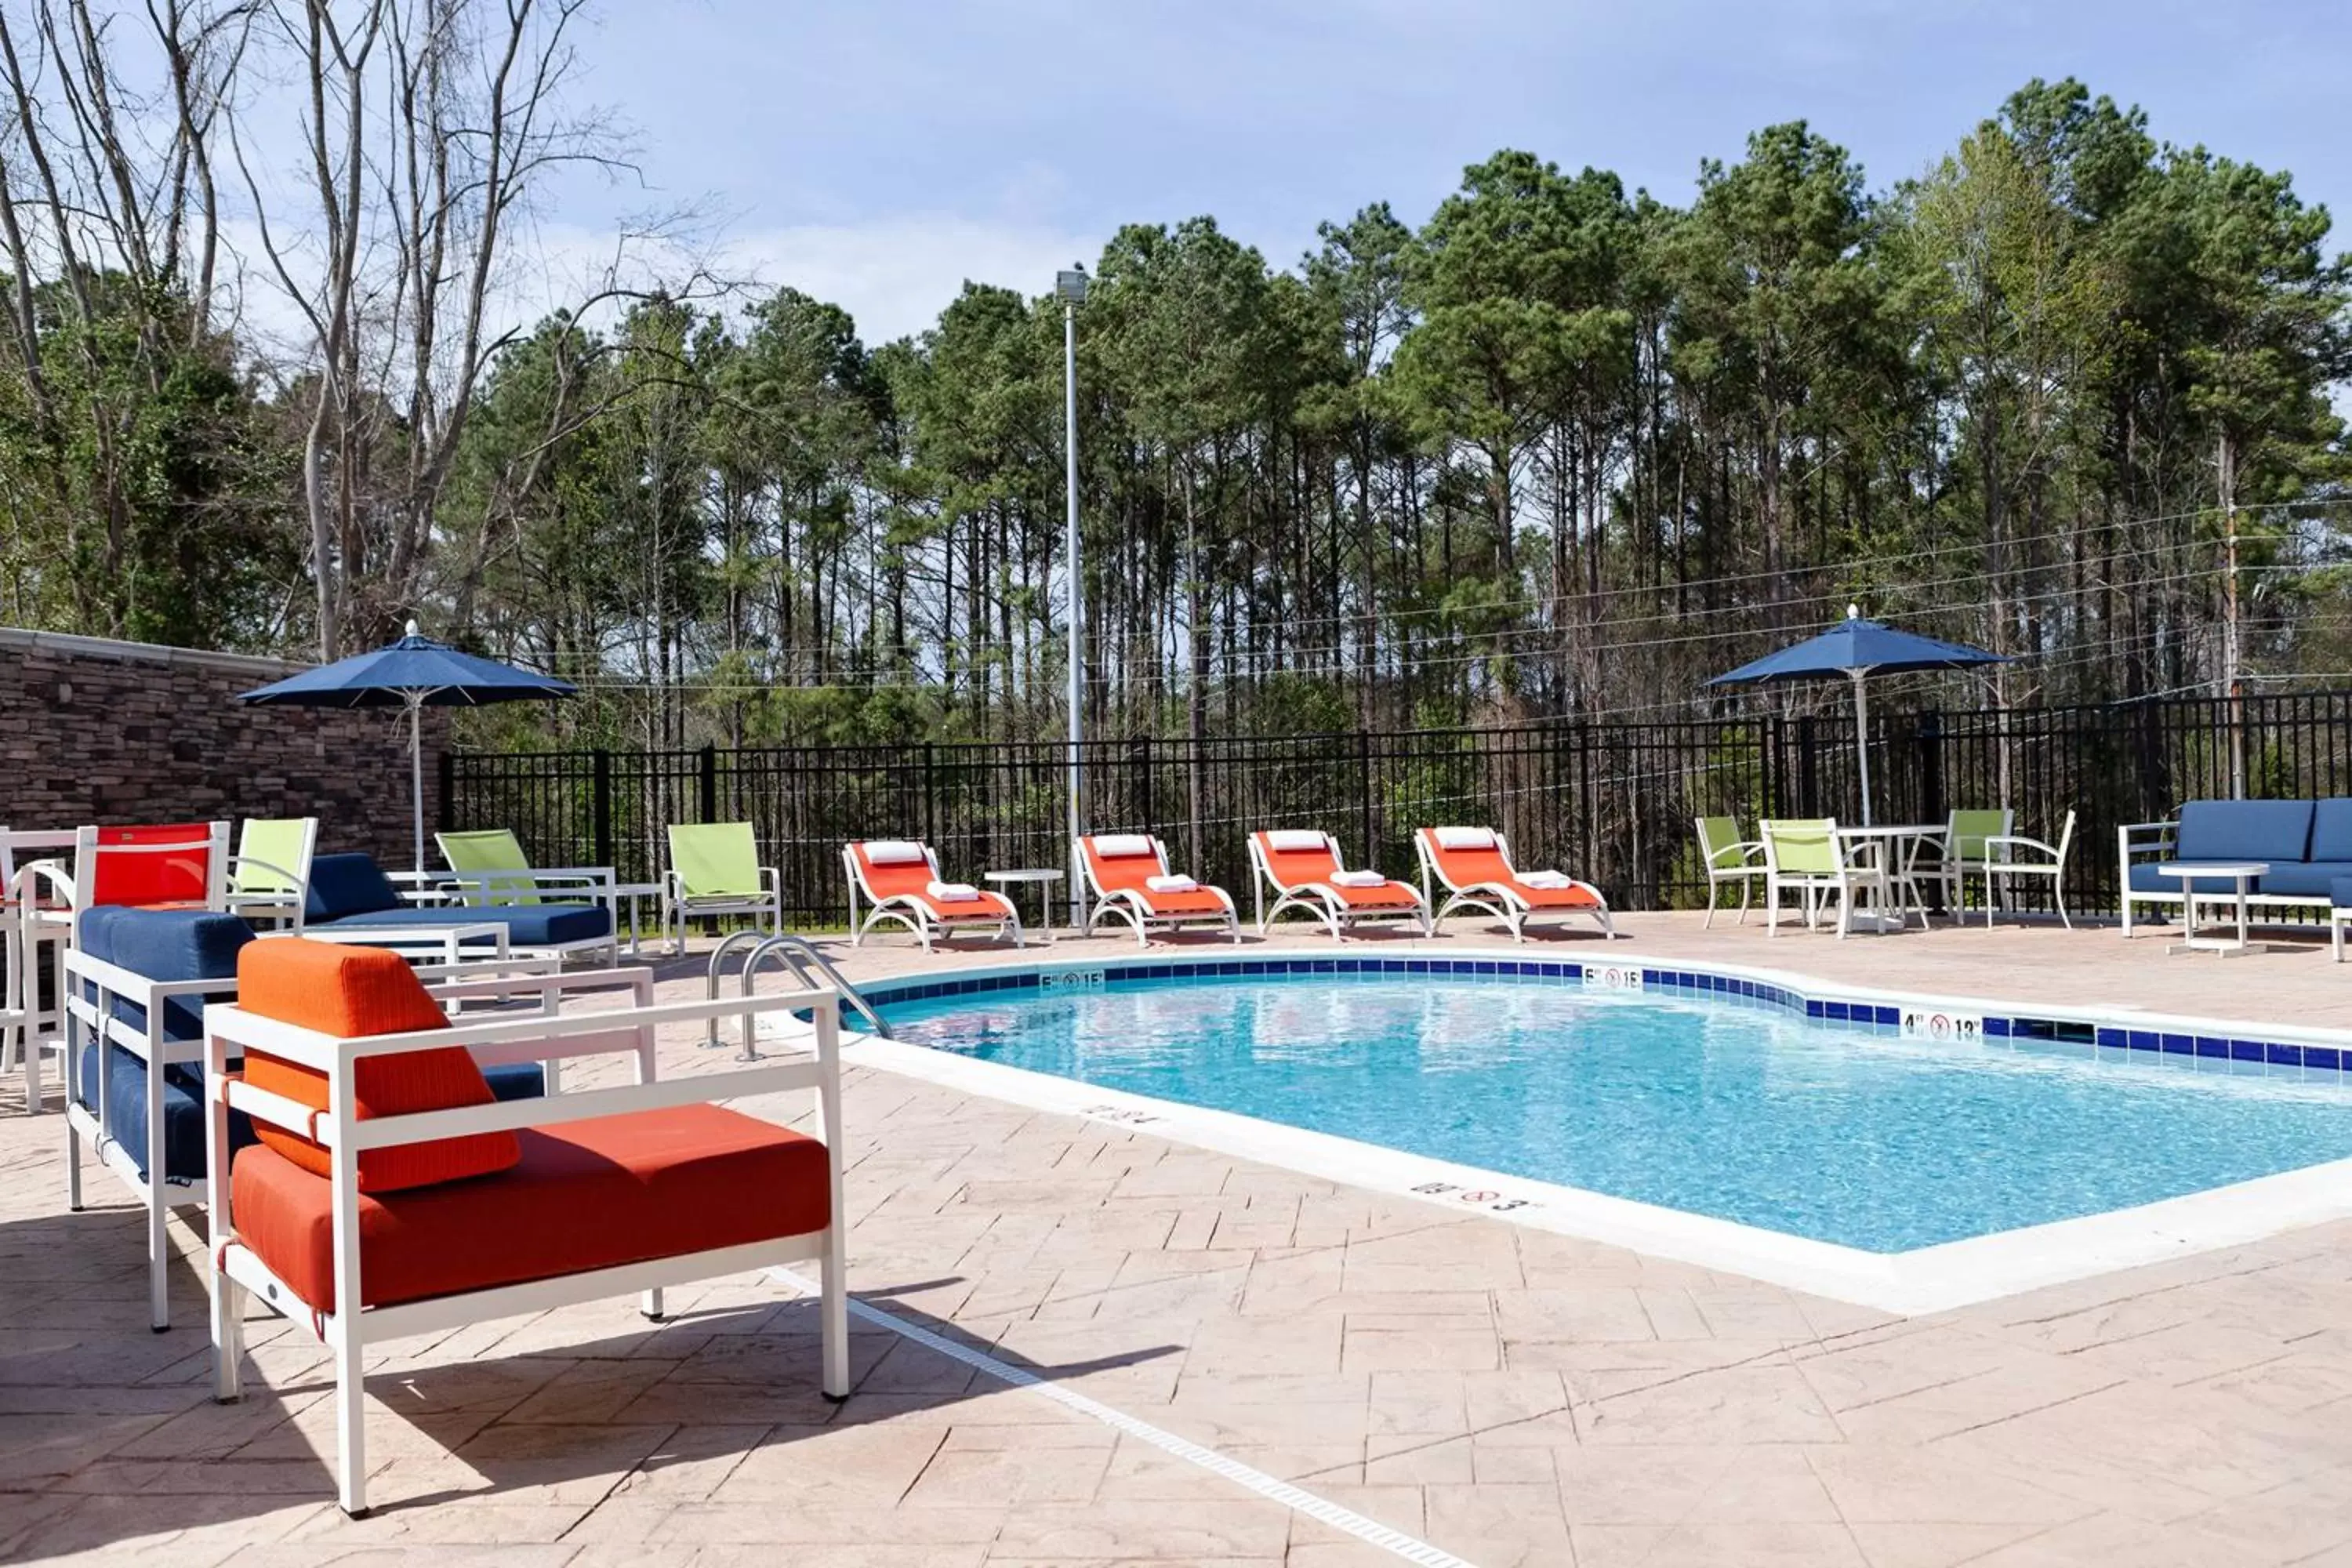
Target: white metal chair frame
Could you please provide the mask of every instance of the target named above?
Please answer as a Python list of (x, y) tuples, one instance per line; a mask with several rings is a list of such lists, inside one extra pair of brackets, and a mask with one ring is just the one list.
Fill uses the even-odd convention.
[[(231, 856), (226, 868), (224, 908), (251, 921), (269, 921), (275, 928), (299, 933), (304, 923), (311, 862), (315, 856), (319, 819), (308, 817), (297, 819), (305, 826), (298, 863), (289, 868), (243, 852), (244, 834), (240, 829), (239, 850)], [(286, 888), (268, 890), (240, 890), (237, 885), (239, 873), (248, 870), (266, 872), (284, 881)]]
[[(1945, 831), (1938, 840), (1915, 842), (1906, 877), (1916, 890), (1919, 881), (1934, 881), (1955, 925), (1965, 924), (1965, 887), (1969, 877), (1981, 871), (1988, 858), (1971, 860), (1962, 857), (1953, 822), (1960, 813), (1957, 809), (1948, 816)], [(2000, 807), (2001, 821), (2000, 832), (1987, 837), (1987, 843), (2006, 842), (2012, 837), (2015, 822), (2013, 810)], [(1933, 864), (1918, 864), (1918, 855), (1932, 841), (1939, 853)]]
[[(1335, 941), (1344, 940), (1347, 930), (1361, 922), (1405, 919), (1418, 925), (1423, 937), (1434, 934), (1427, 898), (1410, 883), (1389, 878), (1385, 885), (1402, 889), (1412, 901), (1408, 905), (1361, 910), (1349, 905), (1337, 889), (1318, 880), (1286, 885), (1274, 876), (1259, 835), (1253, 832), (1246, 842), (1253, 872), (1254, 910), (1258, 931), (1263, 935), (1286, 910), (1297, 910), (1325, 924)], [(1336, 838), (1327, 832), (1322, 837), (1335, 869), (1346, 869)], [(1270, 909), (1265, 904), (1265, 891), (1270, 889), (1278, 896)]]
[[(16, 863), (17, 851), (71, 851), (78, 838), (75, 831), (0, 831), (0, 1074), (22, 1063), (27, 1114), (40, 1114), (44, 1108), (43, 1056), (64, 1049), (65, 953), (73, 933), (74, 882), (68, 866), (52, 858)], [(52, 973), (52, 1000), (46, 1008), (40, 1001), (39, 973), (45, 961)]]
[[(75, 946), (64, 954), (64, 972), (68, 984), (65, 1046), (67, 1194), (70, 1211), (84, 1208), (83, 1143), (125, 1184), (147, 1215), (151, 1327), (159, 1333), (169, 1328), (166, 1223), (170, 1210), (208, 1202), (206, 1181), (167, 1177), (163, 1107), (166, 1068), (206, 1060), (203, 1040), (170, 1041), (162, 1037), (165, 1004), (173, 1000), (234, 998), (239, 984), (235, 976), (161, 982), (100, 959)], [(86, 1086), (81, 1079), (82, 1047), (99, 1037), (145, 1065), (146, 1147), (136, 1154), (121, 1143), (110, 1126), (107, 1085), (114, 1063), (112, 1049), (97, 1051), (98, 1080)], [(528, 966), (488, 966), (420, 971), (432, 994), (454, 1007), (486, 995), (482, 984), (502, 986), (497, 999), (511, 1004), (523, 990), (540, 995), (542, 1011), (554, 1011), (558, 981), (551, 975), (531, 977)], [(134, 1025), (113, 1015), (118, 1000), (142, 1009), (144, 1025)]]
[[(1694, 819), (1707, 883), (1707, 909), (1703, 929), (1710, 929), (1717, 906), (1717, 889), (1723, 884), (1736, 882), (1741, 887), (1742, 898), (1736, 923), (1743, 925), (1751, 906), (1755, 880), (1769, 874), (1761, 840), (1738, 840), (1725, 845), (1709, 844), (1703, 816)], [(1730, 865), (1720, 864), (1724, 857), (1736, 854), (1739, 858)]]
[[(207, 1009), (205, 1044), (209, 1173), (221, 1196), (210, 1207), (215, 1401), (235, 1402), (241, 1394), (244, 1316), (256, 1293), (331, 1352), (336, 1371), (338, 1501), (352, 1518), (367, 1513), (363, 1364), (370, 1343), (640, 1292), (644, 1315), (662, 1319), (662, 1288), (817, 1258), (821, 1263), (822, 1391), (836, 1402), (849, 1394), (839, 1058), (839, 993), (827, 989), (655, 1005), (652, 971), (642, 967), (562, 977), (556, 984), (626, 982), (635, 1005), (623, 1011), (453, 1021), (453, 1028), (345, 1039), (261, 1017), (231, 1005)], [(362, 1308), (357, 1162), (362, 1152), (470, 1134), (561, 1125), (593, 1118), (814, 1089), (819, 1138), (825, 1149), (831, 1224), (818, 1232), (376, 1308)], [(320, 1142), (330, 1152), (335, 1312), (299, 1310), (300, 1298), (237, 1237), (226, 1173), (230, 1109)], [(634, 1059), (630, 1084), (482, 1106), (362, 1121), (356, 1113), (355, 1067), (367, 1058), (465, 1044), (484, 1065), (625, 1052)], [(760, 1014), (813, 1013), (807, 1057), (658, 1082), (656, 1040), (658, 1028), (740, 1016), (748, 1039)], [(253, 1048), (326, 1074), (328, 1108), (324, 1112), (244, 1084), (227, 1064)]]
[[(1983, 875), (1986, 891), (1986, 928), (1992, 929), (1996, 897), (1996, 880), (2017, 876), (2047, 878), (2051, 883), (2053, 898), (2065, 930), (2073, 929), (2063, 900), (2063, 875), (2078, 814), (2071, 808), (2065, 815), (2058, 841), (2054, 845), (2032, 837), (2011, 834), (1990, 836), (1985, 840), (1988, 853), (1984, 860), (1969, 863), (1964, 869)], [(2020, 849), (2050, 857), (2047, 862), (2015, 860), (2010, 853)], [(1990, 853), (1998, 845), (2004, 854), (1997, 859)], [(1955, 905), (1955, 920), (1960, 912)]]
[[(1154, 927), (1174, 931), (1192, 926), (1222, 927), (1234, 944), (1241, 941), (1236, 910), (1229, 892), (1202, 883), (1199, 889), (1214, 894), (1224, 907), (1222, 916), (1204, 912), (1155, 913), (1142, 897), (1131, 889), (1105, 889), (1099, 879), (1092, 846), (1096, 836), (1087, 836), (1074, 843), (1073, 853), (1084, 869), (1086, 886), (1095, 901), (1082, 930), (1090, 935), (1100, 921), (1108, 918), (1124, 919), (1134, 931), (1139, 947), (1149, 947), (1149, 930)], [(1169, 862), (1164, 844), (1155, 836), (1148, 836), (1160, 876), (1169, 874)]]
[(95, 901), (97, 882), (96, 861), (100, 856), (179, 854), (203, 848), (206, 856), (205, 910), (225, 912), (228, 892), (229, 823), (225, 819), (209, 823), (205, 838), (168, 842), (118, 844), (99, 844), (98, 836), (104, 829), (95, 825), (76, 829), (73, 913), (77, 917)]
[[(1579, 916), (1595, 919), (1606, 939), (1616, 939), (1612, 915), (1603, 895), (1593, 884), (1571, 877), (1570, 889), (1581, 889), (1596, 900), (1592, 906), (1570, 908), (1536, 906), (1511, 886), (1492, 882), (1456, 884), (1440, 862), (1440, 847), (1433, 843), (1433, 829), (1423, 828), (1415, 831), (1414, 842), (1422, 881), (1421, 893), (1425, 902), (1434, 901), (1434, 883), (1445, 887), (1450, 896), (1433, 912), (1432, 922), (1442, 921), (1460, 908), (1481, 911), (1505, 923), (1514, 942), (1524, 942), (1524, 927), (1532, 921), (1554, 917), (1562, 922)], [(1516, 868), (1507, 837), (1498, 830), (1494, 834), (1495, 846), (1506, 864)]]
[(1783, 889), (1799, 891), (1807, 931), (1818, 930), (1820, 903), (1823, 895), (1835, 894), (1839, 902), (1836, 936), (1842, 941), (1850, 933), (1855, 891), (1875, 888), (1884, 893), (1888, 885), (1885, 870), (1880, 866), (1856, 867), (1847, 858), (1834, 818), (1824, 819), (1832, 863), (1839, 868), (1832, 873), (1782, 871), (1775, 829), (1785, 823), (1768, 819), (1759, 826), (1769, 867), (1766, 883), (1768, 936), (1776, 938), (1780, 931), (1780, 894)]
[[(913, 932), (926, 954), (931, 951), (933, 941), (993, 925), (992, 940), (1009, 934), (1016, 950), (1024, 945), (1024, 932), (1012, 900), (1002, 893), (993, 895), (1003, 900), (1006, 912), (999, 919), (943, 921), (928, 904), (906, 895), (877, 896), (867, 880), (855, 844), (844, 844), (841, 854), (847, 881), (852, 947), (862, 945), (863, 938), (883, 921), (894, 921)], [(932, 881), (941, 880), (937, 851), (928, 845), (922, 847)], [(858, 911), (861, 892), (867, 901), (869, 911), (861, 923)]]
[[(745, 914), (764, 918), (770, 933), (781, 932), (783, 921), (780, 870), (774, 866), (759, 867), (761, 889), (758, 893), (688, 894), (676, 868), (666, 868), (662, 878), (661, 926), (675, 952), (685, 952), (687, 922), (694, 919)], [(612, 928), (616, 961), (619, 926), (616, 910)], [(604, 896), (617, 903), (617, 896), (608, 892)]]

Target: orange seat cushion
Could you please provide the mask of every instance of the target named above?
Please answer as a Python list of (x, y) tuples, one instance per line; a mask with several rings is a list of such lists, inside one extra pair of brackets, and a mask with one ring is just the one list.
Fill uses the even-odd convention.
[[(258, 1016), (343, 1039), (448, 1028), (448, 1020), (404, 960), (386, 950), (286, 938), (247, 943), (238, 955), (239, 1007)], [(361, 1059), (355, 1067), (354, 1098), (360, 1120), (493, 1104), (496, 1098), (470, 1052), (455, 1046), (398, 1052)], [(361, 1152), (357, 1164), (361, 1193), (384, 1193), (491, 1173), (514, 1166), (520, 1154), (515, 1133), (502, 1131)], [(315, 1068), (248, 1047), (244, 1075), (248, 1085), (323, 1111), (329, 1106), (327, 1076)], [(331, 1169), (327, 1150), (305, 1136), (262, 1121), (256, 1123), (262, 1142), (299, 1168), (323, 1177)]]
[(1216, 893), (1204, 886), (1189, 891), (1162, 891), (1136, 887), (1132, 891), (1153, 914), (1165, 916), (1192, 915), (1195, 914), (1223, 916), (1228, 912), (1224, 900)]
[[(700, 1104), (600, 1118), (517, 1133), (521, 1156), (512, 1169), (477, 1180), (361, 1197), (359, 1217), (362, 1303), (377, 1307), (821, 1231), (831, 1220), (825, 1150), (820, 1142), (724, 1108)], [(331, 1184), (264, 1145), (241, 1150), (233, 1164), (230, 1214), (237, 1237), (307, 1304), (320, 1312), (335, 1311)]]

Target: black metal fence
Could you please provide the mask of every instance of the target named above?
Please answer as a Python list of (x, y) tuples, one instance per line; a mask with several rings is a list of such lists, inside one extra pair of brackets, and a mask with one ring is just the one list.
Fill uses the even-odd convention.
[[(1706, 896), (1691, 826), (1695, 815), (1859, 816), (1853, 723), (1824, 716), (1642, 724), (1559, 721), (1500, 729), (1207, 739), (1090, 742), (1084, 746), (1084, 822), (1091, 831), (1156, 831), (1184, 868), (1246, 897), (1245, 835), (1257, 827), (1322, 826), (1339, 835), (1352, 863), (1412, 875), (1411, 833), (1419, 826), (1465, 821), (1502, 827), (1523, 866), (1558, 866), (1596, 882), (1621, 909), (1686, 905)], [(625, 879), (655, 880), (666, 858), (662, 830), (667, 823), (748, 819), (782, 880), (787, 909), (802, 921), (839, 922), (846, 913), (838, 848), (849, 837), (917, 837), (935, 846), (950, 877), (976, 878), (985, 868), (1066, 864), (1066, 745), (1056, 742), (879, 747), (444, 754), (444, 826), (514, 828), (538, 863), (614, 865)], [(1873, 806), (1878, 822), (1940, 822), (1952, 807), (2009, 805), (2021, 832), (2054, 838), (2069, 808), (2078, 813), (2066, 889), (2075, 910), (2112, 909), (2116, 890), (2116, 826), (2168, 816), (2179, 801), (2232, 794), (2234, 730), (2248, 795), (2341, 795), (2352, 783), (2352, 692), (2245, 698), (2234, 721), (2226, 699), (2168, 699), (2096, 707), (1885, 714), (1872, 721)]]

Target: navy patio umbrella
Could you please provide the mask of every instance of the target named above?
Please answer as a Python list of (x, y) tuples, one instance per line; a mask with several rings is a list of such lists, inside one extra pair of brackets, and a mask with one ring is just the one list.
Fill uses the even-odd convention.
[(411, 731), (415, 870), (425, 871), (420, 714), (423, 706), (458, 706), (571, 697), (578, 689), (567, 681), (464, 653), (419, 634), (415, 621), (410, 621), (404, 637), (386, 647), (323, 665), (237, 697), (244, 703), (343, 708), (406, 708)]
[(1853, 683), (1864, 826), (1872, 822), (1865, 681), (1870, 673), (1947, 669), (2008, 661), (2009, 656), (1900, 630), (1860, 616), (1858, 606), (1849, 605), (1846, 619), (1831, 630), (1764, 657), (1709, 680), (1707, 686), (1760, 684), (1845, 675)]

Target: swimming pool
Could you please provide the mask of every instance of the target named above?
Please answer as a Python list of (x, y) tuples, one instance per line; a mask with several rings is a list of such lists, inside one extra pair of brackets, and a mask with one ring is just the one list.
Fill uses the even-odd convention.
[(1883, 1025), (1892, 1009), (1854, 1008), (1869, 1027), (1830, 1027), (1773, 1003), (1668, 991), (1637, 994), (1472, 974), (1251, 973), (1172, 978), (1137, 967), (1080, 986), (884, 999), (884, 1013), (900, 1041), (1154, 1100), (1198, 1107), (1874, 1254), (1899, 1253), (2145, 1205), (2352, 1157), (2352, 1093), (2342, 1072), (2293, 1070), (2209, 1055), (2168, 1052), (2001, 1038), (1964, 1042), (1907, 1038)]

